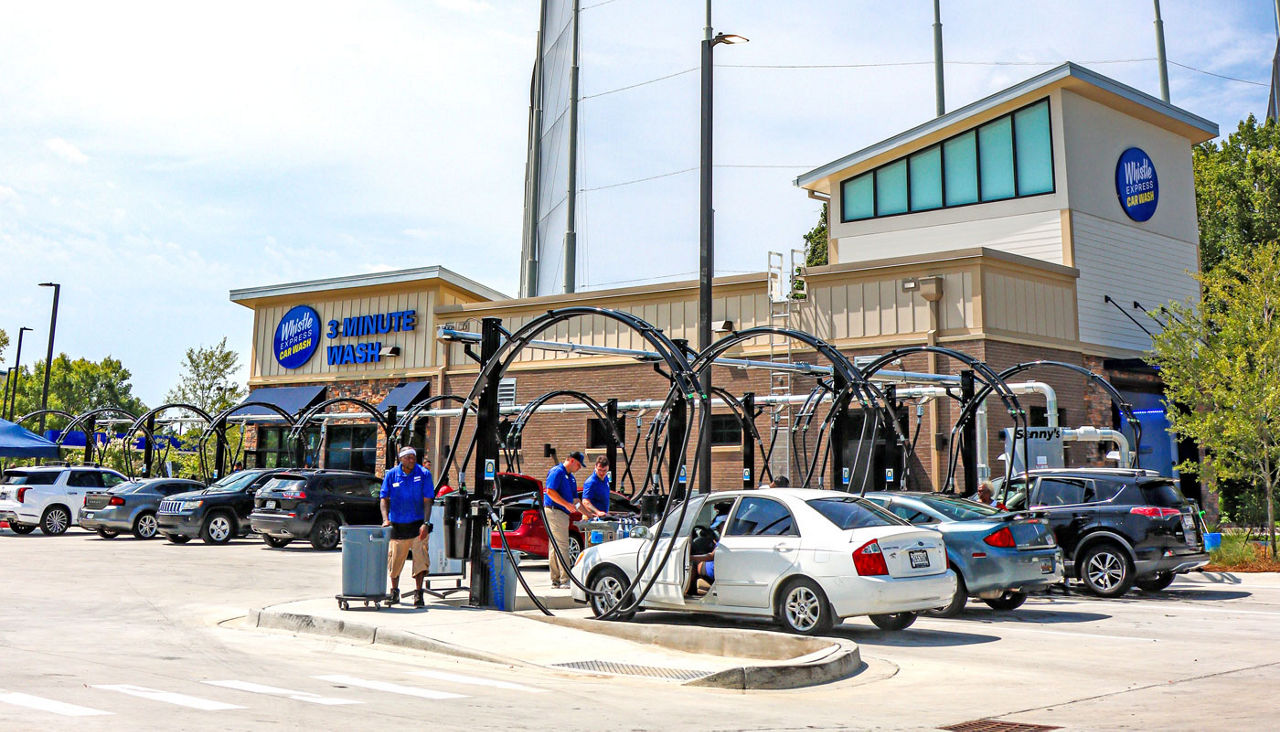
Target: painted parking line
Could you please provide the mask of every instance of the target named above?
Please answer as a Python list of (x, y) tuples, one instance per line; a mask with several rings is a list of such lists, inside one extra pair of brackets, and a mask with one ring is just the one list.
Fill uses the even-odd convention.
[(117, 684), (113, 685), (93, 685), (93, 688), (117, 692), (154, 701), (206, 711), (219, 711), (241, 709), (245, 708), (240, 706), (179, 693), (126, 684)]
[(409, 672), (414, 675), (466, 685), (479, 685), (508, 690), (532, 693), (545, 693), (546, 690), (515, 683), (465, 675), (430, 669), (420, 669)]
[(94, 709), (23, 693), (0, 690), (0, 704), (5, 704), (33, 709), (63, 716), (78, 717), (100, 716), (114, 714), (111, 712)]
[(320, 675), (313, 678), (339, 685), (362, 688), (416, 697), (426, 699), (439, 700), (465, 698), (464, 695), (421, 688), (343, 675)]
[(277, 696), (282, 696), (298, 701), (323, 705), (340, 705), (361, 704), (361, 701), (319, 695), (309, 692), (292, 690), (251, 682), (235, 680), (206, 680), (201, 683), (220, 687), (253, 693)]

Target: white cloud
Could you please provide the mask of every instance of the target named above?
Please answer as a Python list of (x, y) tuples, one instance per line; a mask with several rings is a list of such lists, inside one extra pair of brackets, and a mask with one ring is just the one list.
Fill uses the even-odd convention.
[(60, 158), (66, 161), (79, 165), (88, 162), (88, 157), (81, 150), (71, 143), (64, 139), (60, 138), (52, 138), (45, 141), (45, 145), (47, 149)]

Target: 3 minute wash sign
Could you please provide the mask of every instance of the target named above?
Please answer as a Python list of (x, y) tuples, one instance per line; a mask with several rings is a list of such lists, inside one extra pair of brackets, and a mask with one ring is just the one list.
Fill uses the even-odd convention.
[(274, 353), (279, 364), (285, 369), (294, 369), (305, 365), (318, 348), (321, 334), (319, 314), (311, 307), (304, 305), (292, 307), (281, 319), (275, 331), (274, 344)]
[(1158, 179), (1154, 165), (1149, 156), (1141, 148), (1131, 147), (1124, 151), (1117, 162), (1115, 183), (1119, 202), (1128, 217), (1135, 221), (1142, 222), (1148, 221), (1154, 214), (1158, 203)]

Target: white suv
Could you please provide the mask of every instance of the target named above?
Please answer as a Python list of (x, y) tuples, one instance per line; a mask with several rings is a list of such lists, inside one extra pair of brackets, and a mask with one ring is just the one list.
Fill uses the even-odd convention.
[(126, 477), (112, 470), (91, 466), (49, 465), (6, 470), (0, 483), (0, 521), (7, 521), (11, 530), (19, 534), (29, 534), (38, 526), (45, 535), (60, 535), (77, 522), (79, 512), (84, 502), (84, 494), (89, 491), (107, 489), (126, 481)]

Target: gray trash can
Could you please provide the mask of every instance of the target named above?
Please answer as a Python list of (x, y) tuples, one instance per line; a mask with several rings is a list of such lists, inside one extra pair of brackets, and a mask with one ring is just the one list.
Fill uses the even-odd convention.
[(386, 596), (388, 579), (388, 553), (390, 538), (390, 528), (378, 526), (342, 526), (341, 531), (342, 553), (342, 596), (354, 599), (375, 598), (380, 599)]
[(494, 548), (489, 550), (488, 563), (491, 601), (496, 609), (506, 611), (514, 611), (516, 607), (516, 596), (518, 581), (513, 563), (519, 565), (519, 556), (500, 548)]

